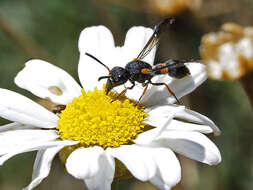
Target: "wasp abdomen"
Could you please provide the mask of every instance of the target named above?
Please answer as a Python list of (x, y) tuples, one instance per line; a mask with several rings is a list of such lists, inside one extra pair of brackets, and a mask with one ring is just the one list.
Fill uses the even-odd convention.
[(166, 64), (166, 65), (168, 69), (168, 75), (175, 78), (180, 79), (189, 75), (190, 75), (190, 73), (189, 69), (185, 66), (185, 62), (183, 61), (176, 60), (171, 59), (167, 60), (164, 64)]

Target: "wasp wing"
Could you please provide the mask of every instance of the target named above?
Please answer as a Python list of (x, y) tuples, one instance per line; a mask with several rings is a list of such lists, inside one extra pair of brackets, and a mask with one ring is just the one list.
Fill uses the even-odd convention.
[(172, 24), (174, 21), (174, 19), (172, 18), (167, 18), (154, 27), (154, 31), (152, 35), (136, 59), (139, 60), (140, 60), (147, 56), (156, 45), (158, 45), (162, 32), (163, 32), (168, 24)]
[(157, 71), (162, 69), (167, 68), (170, 70), (171, 69), (175, 69), (186, 66), (185, 64), (193, 62), (201, 63), (201, 60), (199, 59), (187, 59), (177, 60), (173, 59), (169, 59), (165, 61), (166, 62), (156, 64), (153, 66), (151, 71)]

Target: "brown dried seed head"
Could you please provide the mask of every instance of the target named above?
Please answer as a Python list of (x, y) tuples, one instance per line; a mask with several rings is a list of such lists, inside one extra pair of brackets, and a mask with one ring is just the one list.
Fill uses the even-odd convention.
[(215, 79), (222, 80), (233, 80), (238, 78), (244, 75), (253, 69), (253, 27), (243, 27), (237, 24), (233, 23), (226, 23), (221, 26), (221, 31), (215, 33), (211, 33), (207, 34), (202, 37), (202, 41), (200, 49), (200, 53), (204, 63), (207, 65), (207, 70), (210, 77)]

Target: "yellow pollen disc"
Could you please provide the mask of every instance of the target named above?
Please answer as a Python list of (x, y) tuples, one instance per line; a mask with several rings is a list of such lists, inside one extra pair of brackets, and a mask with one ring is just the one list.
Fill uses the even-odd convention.
[(82, 95), (75, 99), (65, 107), (67, 108), (59, 114), (60, 119), (59, 119), (57, 128), (61, 139), (66, 140), (64, 139), (80, 141), (80, 146), (87, 147), (97, 145), (104, 148), (111, 147), (117, 147), (124, 144), (129, 144), (140, 133), (141, 133), (146, 125), (143, 123), (144, 119), (147, 115), (144, 111), (144, 106), (136, 105), (137, 103), (125, 97), (121, 97), (117, 100), (111, 103), (113, 99), (117, 94), (110, 91), (109, 95), (105, 95), (105, 90), (96, 90), (87, 92), (82, 89)]

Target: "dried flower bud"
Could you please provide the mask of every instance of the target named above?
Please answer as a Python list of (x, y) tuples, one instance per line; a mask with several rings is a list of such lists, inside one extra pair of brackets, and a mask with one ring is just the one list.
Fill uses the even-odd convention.
[(224, 79), (231, 80), (237, 79), (244, 75), (253, 69), (253, 27), (246, 27), (244, 28), (234, 23), (226, 23), (222, 25), (220, 32), (214, 33), (210, 33), (203, 36), (200, 51), (203, 61), (207, 66), (208, 73), (211, 78), (220, 80)]

